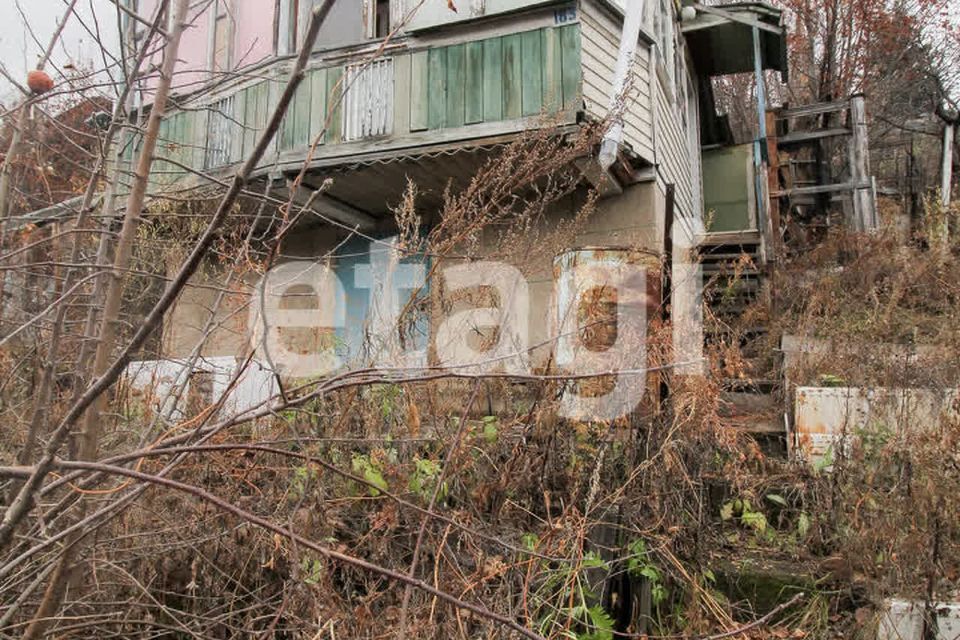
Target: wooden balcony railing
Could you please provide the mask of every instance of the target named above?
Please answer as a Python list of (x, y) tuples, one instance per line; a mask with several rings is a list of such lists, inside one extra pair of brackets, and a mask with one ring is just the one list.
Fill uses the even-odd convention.
[[(566, 113), (572, 121), (581, 101), (580, 25), (576, 23), (417, 50), (402, 50), (369, 63), (357, 60), (334, 64), (318, 60), (309, 71), (290, 108), (276, 140), (274, 154), (264, 160), (264, 166), (300, 164), (313, 141), (319, 139), (313, 158), (331, 162), (372, 150), (402, 150), (436, 142), (453, 142), (525, 129), (544, 114)], [(263, 69), (255, 79), (226, 82), (202, 97), (184, 101), (163, 122), (154, 179), (155, 185), (169, 185), (184, 177), (184, 166), (213, 172), (241, 161), (251, 150), (278, 98), (288, 63), (281, 60)], [(131, 159), (139, 141), (128, 141), (127, 156)]]

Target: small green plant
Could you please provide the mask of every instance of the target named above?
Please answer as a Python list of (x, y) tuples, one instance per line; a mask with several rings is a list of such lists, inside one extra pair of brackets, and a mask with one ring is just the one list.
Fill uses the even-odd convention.
[(314, 585), (318, 583), (322, 577), (323, 567), (322, 561), (318, 558), (304, 557), (301, 561), (301, 568), (303, 576), (303, 583), (310, 585)]
[(383, 471), (376, 463), (372, 461), (369, 455), (355, 453), (352, 458), (352, 469), (355, 474), (360, 476), (373, 486), (368, 486), (368, 491), (370, 495), (374, 497), (379, 496), (381, 491), (388, 491), (388, 485), (383, 475)]
[(657, 607), (665, 601), (668, 595), (668, 591), (663, 581), (661, 572), (653, 562), (644, 540), (638, 539), (628, 544), (629, 556), (627, 562), (627, 568), (630, 574), (636, 577), (643, 577), (650, 583), (652, 603)]
[(743, 526), (753, 530), (758, 537), (765, 535), (768, 531), (768, 522), (766, 516), (760, 511), (753, 509), (750, 501), (746, 499), (738, 499), (729, 501), (722, 506), (720, 512), (721, 518), (724, 522), (731, 521), (736, 521)]
[(482, 434), (485, 441), (489, 444), (494, 444), (497, 442), (499, 434), (498, 425), (498, 418), (495, 416), (485, 416), (483, 419), (483, 430)]
[[(547, 576), (539, 588), (532, 594), (531, 599), (537, 606), (542, 606), (546, 613), (540, 621), (539, 630), (542, 636), (568, 638), (572, 640), (614, 640), (614, 620), (601, 605), (596, 604), (598, 598), (587, 583), (585, 571), (591, 568), (609, 572), (609, 565), (593, 550), (584, 555), (579, 566), (571, 563), (555, 567), (544, 565)], [(523, 542), (529, 547), (536, 544), (536, 535), (526, 534)], [(559, 607), (556, 603), (565, 603)]]
[[(441, 474), (442, 469), (440, 463), (431, 459), (415, 458), (415, 464), (414, 471), (409, 480), (408, 485), (410, 491), (414, 492), (422, 499), (426, 501), (430, 500), (436, 488), (436, 484)], [(438, 500), (442, 502), (446, 498), (448, 491), (447, 482), (442, 482), (438, 496)]]
[(292, 494), (298, 498), (303, 497), (309, 484), (317, 478), (317, 471), (307, 465), (293, 467), (293, 476), (290, 487)]

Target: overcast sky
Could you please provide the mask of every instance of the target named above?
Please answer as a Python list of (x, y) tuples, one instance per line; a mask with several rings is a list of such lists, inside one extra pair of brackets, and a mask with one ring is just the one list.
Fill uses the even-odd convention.
[[(24, 83), (27, 71), (35, 66), (43, 50), (47, 45), (66, 7), (64, 0), (18, 0), (24, 15), (19, 12), (15, 0), (0, 0), (0, 61), (14, 77)], [(79, 0), (78, 5), (79, 20), (74, 16), (69, 20), (61, 43), (56, 48), (49, 69), (53, 78), (59, 77), (56, 71), (68, 62), (80, 67), (102, 69), (104, 65), (94, 38), (83, 26), (96, 33), (97, 25), (106, 44), (114, 51), (118, 40), (116, 22), (116, 7), (108, 0)], [(17, 96), (17, 90), (7, 81), (0, 76), (0, 102), (7, 103)], [(36, 37), (38, 44), (30, 34), (30, 28)]]

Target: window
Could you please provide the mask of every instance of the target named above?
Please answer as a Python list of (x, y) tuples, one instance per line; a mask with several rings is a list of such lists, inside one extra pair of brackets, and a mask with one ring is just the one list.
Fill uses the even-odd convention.
[(656, 9), (653, 13), (652, 20), (652, 26), (658, 54), (658, 70), (662, 70), (666, 75), (667, 85), (671, 94), (675, 93), (675, 40), (672, 0), (654, 0), (656, 4)]
[(221, 73), (229, 70), (231, 65), (232, 49), (232, 20), (227, 5), (227, 0), (214, 0), (213, 7), (212, 22), (210, 31), (209, 56), (209, 67), (212, 73)]
[(392, 58), (385, 58), (366, 63), (360, 63), (346, 66), (344, 76), (345, 92), (342, 105), (343, 118), (343, 141), (350, 141), (391, 134), (394, 115), (393, 110), (394, 78)]
[(379, 39), (388, 37), (390, 30), (390, 0), (376, 0), (375, 21), (375, 37)]
[(391, 27), (391, 4), (395, 4), (397, 0), (363, 0), (362, 10), (365, 27), (366, 37), (381, 39), (389, 35)]
[(282, 55), (296, 52), (299, 39), (300, 15), (300, 0), (280, 0), (279, 5), (280, 14), (278, 23), (277, 44), (277, 52)]

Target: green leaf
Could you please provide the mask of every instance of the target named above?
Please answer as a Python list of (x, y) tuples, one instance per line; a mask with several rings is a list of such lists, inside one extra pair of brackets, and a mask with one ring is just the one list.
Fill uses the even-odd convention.
[(801, 512), (799, 516), (797, 525), (798, 529), (798, 534), (801, 539), (806, 538), (810, 530), (811, 526), (811, 520), (809, 515), (805, 512)]
[(530, 533), (524, 533), (521, 537), (521, 542), (524, 547), (528, 550), (533, 551), (536, 547), (539, 542), (539, 538), (536, 534)]
[(608, 569), (607, 565), (599, 555), (595, 551), (591, 551), (584, 556), (583, 565), (586, 568), (597, 568)]
[(713, 571), (709, 569), (705, 569), (703, 573), (704, 578), (712, 584), (716, 584), (716, 577)]
[(593, 629), (591, 633), (585, 636), (581, 636), (581, 640), (612, 640), (613, 636), (614, 620), (601, 606), (597, 605), (589, 608), (587, 612)]
[(763, 513), (751, 511), (744, 511), (741, 517), (741, 523), (746, 526), (750, 527), (759, 533), (763, 533), (767, 527), (767, 520)]
[[(386, 491), (388, 487), (387, 483), (380, 471), (372, 466), (371, 466), (364, 470), (363, 476), (366, 481), (382, 491)], [(381, 492), (371, 486), (369, 489), (371, 496), (378, 496)]]
[(778, 494), (767, 494), (766, 499), (774, 503), (784, 507), (788, 506), (787, 500), (782, 496)]
[(652, 583), (657, 583), (661, 581), (661, 576), (659, 572), (655, 567), (651, 565), (647, 565), (640, 569), (639, 574), (644, 577), (648, 579)]
[(734, 502), (727, 502), (721, 507), (720, 512), (721, 519), (724, 521), (728, 521), (733, 518), (734, 508)]
[(666, 587), (661, 584), (654, 584), (651, 589), (651, 596), (653, 604), (657, 606), (664, 602), (667, 598), (668, 594)]
[(487, 416), (483, 418), (483, 432), (482, 434), (485, 441), (489, 444), (495, 444), (497, 441), (499, 433), (497, 425), (497, 416)]

